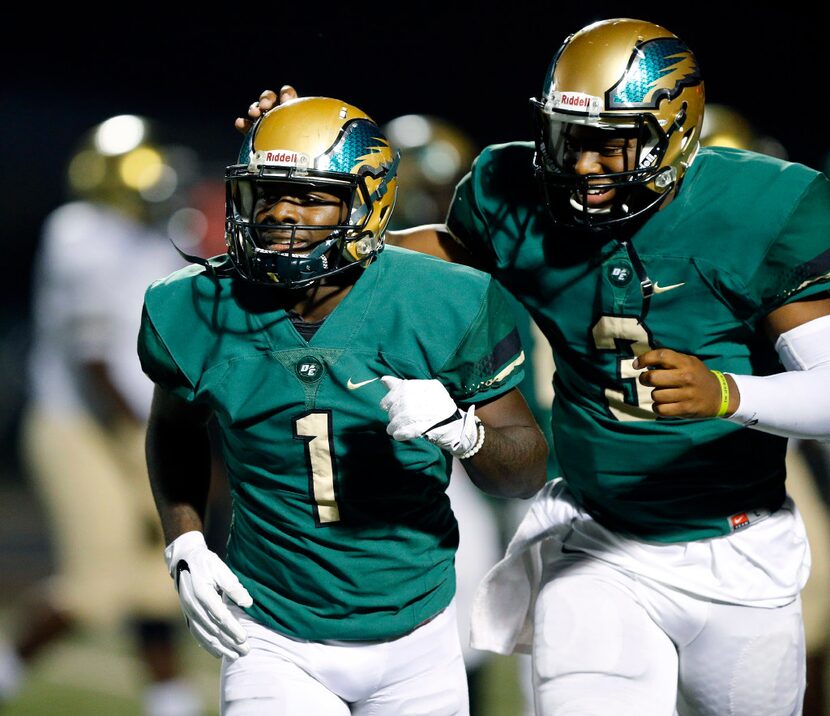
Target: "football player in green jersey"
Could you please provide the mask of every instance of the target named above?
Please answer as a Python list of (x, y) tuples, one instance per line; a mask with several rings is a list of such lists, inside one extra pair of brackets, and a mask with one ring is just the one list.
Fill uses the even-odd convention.
[[(156, 281), (146, 292), (138, 350), (145, 371), (157, 385), (146, 441), (150, 478), (168, 544), (164, 553), (192, 634), (211, 653), (222, 658), (222, 714), (468, 714), (467, 686), (455, 618), (453, 559), (459, 536), (446, 491), (453, 456), (461, 460), (475, 485), (497, 496), (530, 497), (544, 484), (547, 444), (516, 386), (522, 379), (523, 354), (504, 294), (489, 275), (399, 248), (384, 249), (384, 234), (395, 203), (397, 154), (368, 115), (339, 100), (317, 97), (294, 100), (264, 115), (247, 135), (237, 164), (227, 168), (227, 253)], [(225, 563), (206, 547), (203, 535), (205, 502), (210, 477), (207, 420), (216, 417), (234, 507)]]
[[(525, 305), (553, 346), (556, 362), (552, 427), (555, 455), (564, 479), (552, 480), (538, 495), (501, 563), (481, 585), (473, 613), (473, 645), (501, 652), (532, 649), (537, 713), (670, 715), (797, 714), (804, 692), (804, 646), (799, 593), (809, 573), (810, 557), (802, 520), (785, 490), (786, 437), (827, 438), (830, 432), (830, 215), (830, 181), (808, 167), (740, 150), (699, 147), (705, 88), (697, 61), (684, 42), (663, 27), (635, 19), (596, 22), (569, 36), (554, 56), (540, 97), (533, 99), (536, 139), (487, 147), (458, 186), (446, 226), (419, 227), (390, 238), (391, 242), (489, 270)], [(278, 100), (268, 91), (248, 113), (252, 118)], [(280, 98), (296, 94), (286, 85)]]

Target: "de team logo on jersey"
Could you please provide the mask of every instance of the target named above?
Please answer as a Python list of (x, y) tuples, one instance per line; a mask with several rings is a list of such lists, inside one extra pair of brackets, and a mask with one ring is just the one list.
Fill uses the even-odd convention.
[(313, 356), (305, 356), (298, 361), (295, 367), (296, 375), (303, 381), (308, 383), (315, 382), (321, 378), (324, 373), (324, 369), (323, 365), (318, 359)]
[(610, 281), (617, 286), (625, 286), (630, 282), (633, 276), (633, 270), (631, 266), (624, 262), (619, 262), (608, 267), (607, 274)]

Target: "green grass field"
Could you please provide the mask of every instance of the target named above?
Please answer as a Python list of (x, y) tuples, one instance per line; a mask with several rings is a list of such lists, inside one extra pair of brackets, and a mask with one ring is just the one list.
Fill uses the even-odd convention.
[[(36, 661), (28, 675), (24, 687), (15, 699), (0, 709), (3, 716), (44, 716), (54, 714), (65, 716), (141, 716), (140, 697), (143, 681), (142, 667), (131, 652), (127, 638), (120, 634), (97, 632), (71, 636), (52, 646)], [(218, 716), (217, 698), (219, 663), (195, 645), (186, 640), (183, 644), (183, 658), (186, 674), (197, 687), (209, 709), (205, 716)]]

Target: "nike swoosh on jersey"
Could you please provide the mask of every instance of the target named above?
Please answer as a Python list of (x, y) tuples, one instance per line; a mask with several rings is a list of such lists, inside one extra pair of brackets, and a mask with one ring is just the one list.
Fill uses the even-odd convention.
[(661, 293), (669, 291), (680, 287), (686, 284), (684, 282), (667, 286), (659, 286), (659, 282), (655, 281), (653, 288), (654, 293)]
[(347, 388), (350, 390), (355, 390), (359, 388), (380, 379), (376, 377), (371, 379), (370, 379), (356, 383), (353, 382), (351, 378), (348, 379), (347, 384)]

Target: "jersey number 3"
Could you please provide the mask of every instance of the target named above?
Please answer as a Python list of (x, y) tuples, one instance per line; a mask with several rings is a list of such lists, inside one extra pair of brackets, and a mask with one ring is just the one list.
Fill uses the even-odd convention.
[(645, 326), (635, 317), (603, 315), (592, 329), (595, 347), (601, 352), (612, 351), (618, 354), (616, 368), (620, 389), (606, 388), (604, 392), (609, 410), (613, 416), (622, 421), (631, 421), (652, 420), (656, 418), (652, 410), (651, 388), (641, 385), (637, 378), (642, 371), (633, 367), (634, 358), (652, 349), (651, 337)]
[(309, 412), (294, 419), (294, 437), (304, 441), (309, 478), (309, 488), (315, 511), (315, 520), (318, 525), (340, 521), (339, 509), (335, 497), (334, 451), (332, 439), (332, 428), (331, 411), (324, 410)]

